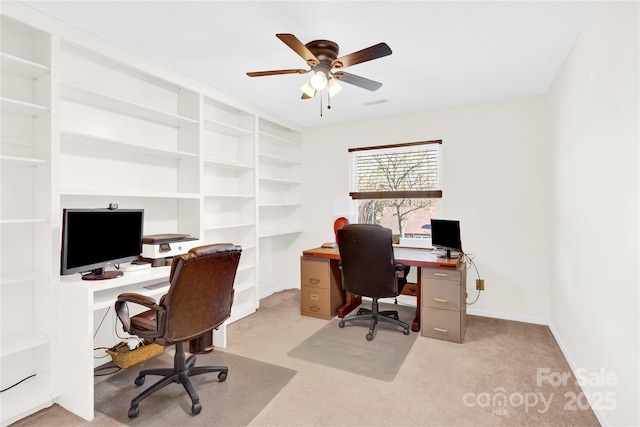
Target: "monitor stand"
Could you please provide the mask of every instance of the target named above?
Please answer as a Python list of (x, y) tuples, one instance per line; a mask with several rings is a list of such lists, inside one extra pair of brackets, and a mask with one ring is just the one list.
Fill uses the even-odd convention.
[(124, 273), (120, 271), (105, 271), (105, 268), (99, 268), (94, 270), (88, 274), (82, 275), (82, 280), (106, 280), (116, 278), (124, 275)]
[(452, 259), (456, 259), (460, 257), (459, 256), (458, 254), (451, 254), (451, 250), (450, 249), (446, 249), (444, 255), (438, 255), (438, 258)]

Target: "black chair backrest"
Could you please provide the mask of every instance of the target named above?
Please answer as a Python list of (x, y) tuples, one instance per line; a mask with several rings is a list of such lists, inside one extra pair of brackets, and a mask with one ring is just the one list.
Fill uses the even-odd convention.
[(234, 291), (233, 287), (241, 253), (241, 247), (231, 244), (216, 244), (194, 248), (187, 254), (176, 256), (172, 263), (170, 278), (171, 287), (160, 303), (166, 310), (166, 322), (165, 337), (172, 342), (183, 341), (198, 337), (222, 324), (230, 315)]
[(378, 225), (368, 224), (349, 224), (338, 229), (338, 243), (342, 268), (343, 286), (346, 291), (359, 295), (375, 298), (393, 297), (398, 295), (398, 287), (395, 262), (392, 243), (392, 233), (390, 229)]

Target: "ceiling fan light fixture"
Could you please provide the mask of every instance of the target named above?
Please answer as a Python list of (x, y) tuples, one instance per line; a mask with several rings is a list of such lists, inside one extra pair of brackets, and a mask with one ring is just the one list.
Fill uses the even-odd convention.
[(322, 90), (326, 87), (328, 82), (326, 74), (322, 71), (316, 71), (314, 75), (310, 80), (310, 83), (312, 87), (316, 90)]
[(313, 88), (311, 83), (311, 79), (310, 79), (302, 86), (300, 88), (305, 96), (305, 99), (312, 98), (314, 97), (316, 93), (316, 89)]
[(327, 86), (328, 86), (328, 92), (330, 97), (333, 97), (343, 89), (341, 85), (340, 86), (336, 80), (336, 79), (331, 78), (333, 79), (330, 79)]

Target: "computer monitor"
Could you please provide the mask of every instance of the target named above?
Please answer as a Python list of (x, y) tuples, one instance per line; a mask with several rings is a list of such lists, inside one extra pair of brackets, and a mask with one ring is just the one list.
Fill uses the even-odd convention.
[(105, 267), (138, 259), (142, 250), (142, 246), (144, 215), (144, 209), (63, 209), (61, 257), (61, 275), (67, 275), (77, 273), (88, 273), (81, 276), (83, 280), (96, 280), (111, 279), (123, 275), (122, 271), (105, 271)]
[[(459, 221), (455, 220), (431, 219), (431, 230), (432, 246), (438, 248), (446, 249), (446, 258), (452, 258), (451, 250), (462, 252), (462, 248), (460, 236), (460, 230)], [(453, 258), (458, 257), (454, 255)]]

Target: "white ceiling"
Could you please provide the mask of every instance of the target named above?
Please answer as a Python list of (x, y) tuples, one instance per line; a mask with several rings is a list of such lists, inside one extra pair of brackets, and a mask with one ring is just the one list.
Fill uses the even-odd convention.
[[(591, 9), (591, 3), (580, 1), (489, 2), (485, 1), (222, 1), (27, 1), (22, 2), (139, 55), (303, 126), (313, 126), (460, 105), (489, 102), (546, 93), (570, 50)], [(250, 78), (245, 72), (308, 67), (300, 57), (276, 37), (275, 33), (293, 33), (304, 43), (317, 39), (329, 39), (339, 44), (341, 56), (384, 41), (392, 48), (393, 55), (349, 67), (344, 71), (384, 83), (379, 90), (372, 92), (344, 83), (342, 91), (331, 100), (332, 107), (320, 116), (320, 99), (300, 100), (300, 88), (310, 76), (297, 74)]]

